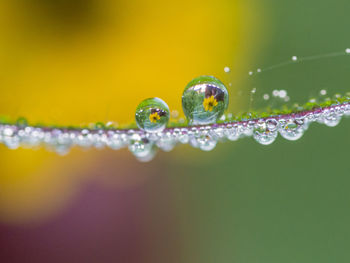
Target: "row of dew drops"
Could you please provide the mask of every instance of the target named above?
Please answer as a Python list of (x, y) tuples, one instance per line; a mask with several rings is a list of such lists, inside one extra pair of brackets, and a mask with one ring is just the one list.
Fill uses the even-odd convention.
[[(282, 115), (236, 122), (217, 123), (219, 119), (224, 120), (224, 113), (228, 106), (229, 98), (228, 91), (222, 82), (213, 76), (202, 76), (191, 81), (186, 87), (182, 96), (182, 105), (189, 127), (167, 128), (170, 113), (169, 108), (165, 102), (158, 98), (152, 98), (142, 101), (136, 109), (135, 118), (138, 129), (128, 130), (106, 129), (102, 126), (96, 129), (74, 129), (37, 127), (29, 126), (25, 119), (19, 119), (16, 125), (0, 124), (0, 142), (12, 150), (20, 147), (35, 148), (44, 145), (47, 149), (52, 150), (62, 155), (68, 153), (71, 147), (78, 146), (85, 148), (93, 147), (98, 148), (108, 147), (115, 150), (127, 147), (138, 160), (145, 162), (152, 160), (158, 149), (168, 152), (172, 150), (176, 144), (189, 144), (204, 151), (210, 151), (214, 149), (218, 141), (235, 141), (243, 137), (252, 137), (259, 143), (265, 145), (271, 144), (279, 134), (284, 138), (291, 141), (298, 140), (308, 128), (310, 123), (317, 122), (333, 127), (339, 123), (342, 116), (350, 116), (350, 102), (340, 103), (324, 108), (320, 108), (295, 114)], [(284, 92), (278, 91), (285, 97)], [(281, 96), (276, 92), (276, 96)]]

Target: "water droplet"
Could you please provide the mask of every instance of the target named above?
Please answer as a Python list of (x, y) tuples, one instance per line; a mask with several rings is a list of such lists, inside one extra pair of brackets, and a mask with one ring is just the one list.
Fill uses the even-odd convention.
[(250, 70), (249, 75), (253, 75), (253, 72), (251, 71)]
[(350, 116), (350, 104), (348, 104), (344, 106), (344, 113), (346, 116)]
[(176, 142), (172, 136), (173, 135), (169, 132), (167, 132), (163, 134), (159, 134), (159, 136), (160, 138), (156, 141), (156, 145), (162, 150), (166, 152), (169, 152), (175, 147), (176, 143)]
[(287, 95), (287, 91), (285, 90), (280, 90), (279, 93), (279, 97), (281, 98), (285, 98)]
[(340, 123), (341, 117), (335, 112), (333, 110), (325, 109), (322, 114), (322, 116), (320, 120), (319, 120), (322, 124), (322, 122), (326, 125), (330, 127), (334, 127), (338, 125)]
[(210, 127), (201, 127), (200, 131), (197, 133), (199, 134), (194, 137), (195, 143), (195, 147), (197, 147), (204, 151), (210, 151), (214, 149), (217, 143), (217, 139), (216, 141), (210, 134)]
[(112, 149), (117, 150), (123, 147), (125, 142), (123, 141), (122, 136), (118, 133), (113, 131), (109, 131), (107, 134), (107, 141), (106, 145)]
[(86, 148), (91, 146), (92, 144), (92, 143), (91, 139), (92, 135), (88, 129), (84, 129), (77, 135), (77, 139), (76, 141), (77, 145), (81, 146), (82, 147), (86, 147)]
[(155, 146), (153, 146), (150, 151), (146, 154), (142, 156), (135, 156), (138, 161), (143, 162), (149, 162), (153, 160), (157, 153), (157, 147)]
[(224, 69), (225, 74), (226, 73), (229, 73), (230, 72), (230, 68), (226, 66)]
[(292, 61), (297, 61), (298, 59), (298, 57), (297, 56), (293, 56), (292, 59)]
[(263, 97), (264, 100), (269, 100), (270, 96), (268, 94), (264, 94)]
[(288, 140), (294, 141), (300, 139), (304, 133), (304, 129), (302, 125), (302, 122), (297, 123), (292, 120), (289, 120), (283, 125), (279, 131), (282, 137)]
[(259, 143), (263, 145), (268, 145), (274, 142), (278, 135), (277, 130), (270, 130), (267, 126), (266, 122), (262, 121), (259, 121), (255, 126), (253, 132), (253, 138)]
[(240, 138), (240, 134), (239, 129), (237, 124), (228, 124), (226, 125), (225, 134), (227, 139), (231, 141), (235, 141), (239, 139)]
[(168, 105), (162, 100), (158, 98), (150, 98), (141, 102), (137, 107), (135, 117), (137, 126), (141, 129), (147, 132), (154, 133), (161, 132), (166, 126), (168, 122), (170, 114)]
[(116, 129), (118, 127), (118, 123), (113, 121), (108, 121), (106, 124), (106, 128), (109, 129)]
[(277, 130), (279, 126), (279, 122), (275, 119), (273, 118), (269, 118), (271, 119), (267, 119), (266, 122), (266, 126), (269, 131), (273, 131)]
[(223, 127), (214, 127), (216, 128), (212, 128), (210, 134), (211, 132), (212, 137), (216, 139), (216, 140), (220, 140), (224, 138), (225, 138), (225, 131)]
[(189, 132), (187, 128), (181, 128), (180, 131), (178, 138), (178, 141), (183, 144), (187, 144), (189, 141), (189, 136), (188, 132)]
[(183, 110), (190, 124), (195, 125), (200, 124), (198, 125), (210, 124), (215, 123), (221, 117), (228, 106), (229, 99), (228, 92), (226, 88), (222, 82), (214, 77), (210, 76), (201, 76), (191, 81), (186, 87), (183, 94), (182, 99), (182, 104)]
[(350, 48), (348, 48), (344, 51), (348, 54), (350, 54)]
[(328, 117), (324, 119), (324, 124), (330, 127), (333, 127), (337, 126), (340, 122), (341, 118), (339, 117)]
[(17, 134), (17, 128), (14, 126), (6, 126), (2, 129), (1, 134), (1, 141), (10, 149), (17, 149), (20, 145), (20, 139), (18, 135)]
[(308, 102), (312, 103), (316, 103), (316, 99), (314, 98), (312, 98), (308, 100), (310, 101)]
[(68, 145), (62, 144), (58, 144), (60, 145), (57, 145), (54, 147), (54, 151), (59, 155), (63, 156), (68, 154), (70, 150), (70, 146)]
[(99, 130), (105, 129), (105, 124), (101, 122), (97, 122), (96, 124), (95, 122), (94, 129)]
[(26, 118), (22, 117), (21, 117), (17, 119), (16, 123), (18, 127), (24, 127), (28, 126), (28, 122)]
[(259, 69), (258, 67), (257, 72), (260, 73), (261, 71), (260, 67)]
[(273, 90), (272, 94), (274, 97), (278, 97), (279, 95), (279, 90)]
[(152, 149), (153, 145), (148, 139), (144, 138), (137, 134), (134, 134), (130, 137), (128, 149), (133, 153), (135, 157), (139, 158), (143, 158), (149, 155)]
[(323, 89), (323, 90), (320, 91), (320, 95), (322, 95), (323, 96), (327, 94), (327, 91)]

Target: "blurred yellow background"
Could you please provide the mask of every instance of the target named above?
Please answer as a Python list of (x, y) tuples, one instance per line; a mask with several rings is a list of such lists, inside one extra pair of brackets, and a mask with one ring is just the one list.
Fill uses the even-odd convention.
[[(214, 75), (226, 82), (232, 82), (231, 92), (240, 83), (245, 66), (254, 54), (250, 51), (253, 44), (261, 40), (262, 21), (256, 12), (257, 6), (242, 0), (200, 1), (181, 0), (172, 2), (157, 0), (152, 1), (74, 0), (2, 0), (0, 4), (0, 114), (14, 118), (24, 116), (32, 123), (71, 125), (80, 125), (101, 121), (115, 121), (119, 123), (129, 123), (133, 121), (135, 108), (140, 101), (148, 97), (159, 97), (166, 101), (171, 109), (181, 111), (181, 95), (184, 87), (191, 79), (200, 75)], [(84, 172), (96, 163), (101, 155), (112, 154), (109, 150), (104, 152), (75, 150), (70, 155), (63, 157), (41, 150), (21, 150), (11, 151), (0, 145), (0, 186), (0, 217), (4, 220), (18, 222), (32, 220), (51, 215), (61, 207), (77, 189), (76, 183)], [(222, 71), (226, 65), (233, 69), (229, 76)], [(231, 99), (231, 109), (239, 106), (235, 99)], [(118, 153), (121, 160), (124, 156)]]

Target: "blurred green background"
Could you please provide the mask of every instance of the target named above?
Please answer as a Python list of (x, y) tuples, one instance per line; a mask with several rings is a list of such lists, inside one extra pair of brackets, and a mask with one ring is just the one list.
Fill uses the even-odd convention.
[[(3, 262), (52, 262), (237, 262), (241, 263), (350, 262), (350, 209), (348, 158), (350, 121), (345, 118), (335, 129), (314, 123), (300, 140), (293, 142), (279, 138), (271, 145), (263, 147), (250, 138), (220, 144), (211, 152), (201, 152), (186, 145), (180, 146), (170, 153), (161, 153), (150, 163), (138, 163), (125, 149), (119, 152), (74, 149), (72, 153), (63, 157), (41, 151), (26, 150), (10, 151), (1, 146), (0, 197), (0, 256)], [(24, 2), (18, 1), (9, 17), (19, 17), (26, 23), (7, 28), (4, 37), (31, 40), (32, 50), (19, 40), (7, 41), (12, 50), (4, 44), (2, 90), (4, 94), (1, 108), (7, 115), (25, 115), (36, 120), (80, 123), (105, 120), (107, 103), (111, 108), (108, 119), (127, 122), (132, 120), (134, 106), (144, 97), (161, 96), (174, 109), (180, 109), (180, 96), (186, 82), (200, 74), (213, 74), (232, 85), (230, 106), (233, 113), (249, 108), (249, 91), (255, 87), (257, 92), (251, 107), (258, 108), (275, 103), (261, 100), (262, 94), (285, 88), (291, 98), (290, 103), (303, 103), (324, 89), (330, 94), (349, 92), (350, 74), (350, 57), (329, 58), (291, 65), (248, 78), (248, 71), (280, 63), (296, 55), (301, 57), (343, 50), (350, 46), (349, 21), (350, 2), (345, 0), (271, 1), (180, 1), (176, 4), (157, 1), (76, 2), (76, 9), (68, 5), (70, 13), (64, 13), (65, 24), (50, 15), (53, 24), (46, 23), (45, 12), (58, 7), (39, 0), (27, 2), (44, 7), (43, 20), (24, 17), (17, 9), (27, 10)], [(75, 16), (88, 5), (99, 6), (101, 13), (93, 11), (87, 16)], [(75, 58), (73, 44), (78, 48), (94, 44)], [(57, 101), (53, 100), (61, 84), (67, 88)], [(37, 31), (27, 39), (25, 25)], [(83, 29), (85, 19), (94, 25), (87, 24), (88, 35)], [(223, 73), (224, 66), (230, 66), (231, 74)], [(112, 62), (120, 56), (125, 57), (120, 64)], [(34, 85), (46, 73), (38, 89)], [(13, 83), (13, 91), (6, 90), (9, 83)], [(83, 60), (89, 52), (94, 59)], [(38, 43), (46, 50), (36, 50)], [(59, 104), (67, 97), (62, 110)], [(41, 62), (34, 60), (39, 53)], [(68, 91), (73, 87), (77, 87), (72, 94)], [(108, 85), (108, 90), (98, 86)], [(91, 83), (91, 87), (79, 87)], [(72, 61), (65, 61), (73, 55)], [(44, 73), (33, 70), (43, 69)]]

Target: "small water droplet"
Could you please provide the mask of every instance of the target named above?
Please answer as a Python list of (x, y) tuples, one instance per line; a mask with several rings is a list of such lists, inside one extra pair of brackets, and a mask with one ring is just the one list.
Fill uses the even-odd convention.
[(17, 119), (16, 123), (18, 127), (24, 127), (28, 126), (28, 122), (26, 118), (22, 117), (21, 117)]
[(137, 107), (135, 117), (137, 126), (141, 129), (147, 132), (154, 133), (161, 132), (166, 126), (168, 122), (170, 114), (168, 105), (162, 100), (158, 98), (150, 98), (141, 102)]
[(172, 136), (173, 135), (169, 132), (165, 132), (167, 133), (159, 134), (159, 138), (160, 137), (156, 142), (156, 145), (162, 150), (166, 152), (169, 152), (175, 147), (176, 143), (176, 142)]
[(226, 138), (230, 140), (231, 141), (235, 141), (239, 139), (240, 135), (239, 129), (237, 124), (227, 124), (224, 132), (226, 136)]
[(153, 147), (153, 143), (151, 143), (148, 139), (144, 138), (137, 134), (134, 134), (130, 137), (128, 149), (133, 153), (135, 157), (140, 158), (142, 158), (148, 156)]
[(264, 100), (269, 100), (270, 96), (268, 94), (264, 94), (263, 97)]
[(277, 137), (277, 130), (269, 130), (269, 128), (267, 126), (266, 122), (262, 121), (259, 121), (255, 126), (253, 132), (253, 138), (259, 143), (263, 145), (268, 145), (274, 142)]
[(320, 95), (324, 96), (325, 95), (327, 94), (327, 91), (324, 89), (320, 91)]
[(204, 151), (210, 151), (214, 149), (217, 143), (217, 140), (216, 140), (210, 135), (209, 130), (210, 132), (210, 127), (206, 128), (207, 127), (201, 127), (200, 131), (197, 133), (199, 134), (194, 137), (195, 142), (192, 143), (196, 144), (192, 146), (197, 147)]
[(94, 127), (96, 130), (100, 130), (105, 129), (105, 124), (101, 122), (97, 122), (97, 124), (96, 122)]
[(279, 97), (281, 98), (285, 98), (287, 95), (287, 91), (285, 90), (280, 90), (279, 93)]
[(222, 82), (214, 77), (210, 76), (201, 76), (191, 81), (186, 87), (183, 93), (182, 100), (182, 104), (183, 110), (188, 120), (191, 125), (198, 125), (211, 124), (216, 122), (221, 117), (228, 106), (229, 99), (228, 92), (226, 88)]
[(316, 98), (313, 98), (309, 99), (309, 102), (312, 103), (316, 103), (317, 99), (316, 101)]
[(141, 156), (135, 156), (138, 161), (143, 162), (149, 162), (153, 160), (157, 153), (157, 147), (153, 146), (147, 153)]
[(230, 72), (230, 68), (226, 66), (224, 69), (225, 74), (226, 73), (229, 73)]
[(279, 90), (273, 90), (272, 95), (275, 97), (279, 97)]
[(113, 131), (109, 131), (107, 134), (107, 139), (108, 137), (107, 143), (106, 143), (108, 147), (110, 147), (112, 149), (117, 150), (123, 147), (124, 146), (124, 142), (122, 138), (119, 133)]
[(91, 139), (92, 135), (88, 129), (83, 129), (77, 136), (76, 144), (82, 147), (86, 147), (86, 148), (91, 146), (92, 144), (92, 143)]
[(10, 149), (17, 149), (20, 145), (20, 139), (18, 135), (17, 134), (17, 128), (14, 126), (5, 126), (1, 133), (1, 141)]
[(340, 123), (341, 117), (335, 112), (333, 110), (325, 109), (323, 112), (321, 117), (319, 121), (319, 122), (323, 123), (322, 122), (326, 125), (330, 127), (334, 127), (338, 125)]
[(297, 123), (292, 120), (288, 121), (283, 125), (279, 131), (282, 137), (288, 140), (294, 141), (300, 139), (304, 133), (304, 129), (302, 126), (302, 122)]
[(116, 129), (118, 127), (118, 123), (113, 121), (108, 121), (106, 124), (106, 128), (109, 129)]
[(292, 61), (297, 61), (298, 59), (298, 57), (296, 56), (292, 56)]
[(188, 134), (189, 132), (187, 128), (181, 128), (180, 131), (178, 138), (178, 141), (183, 144), (185, 144), (189, 142), (189, 134)]
[(279, 126), (279, 122), (275, 119), (273, 118), (269, 118), (271, 119), (267, 119), (266, 122), (266, 126), (269, 131), (273, 131), (277, 130)]

